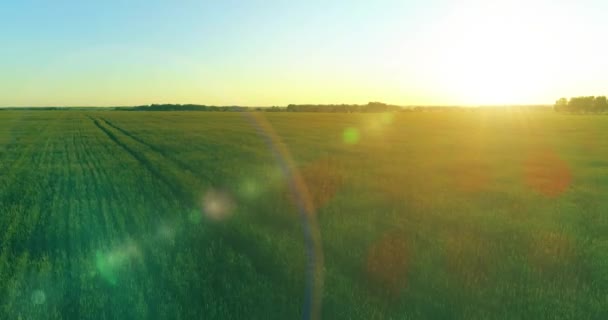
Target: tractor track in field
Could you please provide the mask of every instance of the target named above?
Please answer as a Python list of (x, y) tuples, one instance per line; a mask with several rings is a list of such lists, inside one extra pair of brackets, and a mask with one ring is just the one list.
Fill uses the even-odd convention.
[[(170, 189), (175, 193), (179, 193), (182, 198), (187, 200), (189, 205), (194, 201), (186, 194), (178, 183), (174, 183), (171, 179), (162, 174), (158, 168), (153, 165), (153, 161), (148, 160), (141, 152), (134, 150), (125, 143), (114, 133), (109, 129), (103, 126), (104, 124), (122, 134), (126, 137), (158, 154), (164, 159), (168, 160), (168, 163), (180, 170), (184, 170), (189, 172), (193, 175), (200, 179), (189, 166), (179, 161), (168, 156), (166, 152), (159, 148), (146, 142), (140, 138), (121, 128), (102, 118), (100, 120), (88, 116), (99, 129), (100, 129), (115, 143), (124, 149), (139, 162), (150, 172)], [(145, 259), (146, 262), (143, 266), (143, 274), (165, 274), (167, 271), (165, 266), (153, 256), (147, 255)], [(163, 276), (156, 280), (162, 282), (164, 287), (169, 287), (173, 291), (180, 290), (173, 283)], [(155, 314), (158, 312), (158, 306), (159, 296), (152, 297), (157, 302), (150, 305)]]
[[(118, 231), (118, 221), (115, 214), (108, 216), (105, 203), (122, 200), (120, 197), (120, 192), (116, 191), (113, 184), (109, 183), (111, 179), (106, 170), (104, 170), (102, 162), (98, 156), (94, 155), (83, 141), (81, 141), (82, 147), (85, 153), (85, 157), (89, 159), (88, 161), (91, 165), (90, 172), (94, 187), (91, 191), (96, 195), (90, 199), (95, 199), (93, 205), (96, 209), (97, 217), (97, 222), (102, 230), (101, 239), (106, 238), (110, 238), (112, 235), (112, 230)], [(97, 144), (101, 144), (101, 140), (94, 136)], [(111, 152), (108, 148), (107, 153)], [(88, 204), (91, 208), (91, 203)], [(105, 188), (103, 187), (105, 182)]]
[(186, 163), (172, 156), (167, 152), (161, 148), (147, 142), (141, 138), (118, 126), (108, 120), (104, 118), (99, 118), (103, 121), (109, 126), (119, 131), (125, 135), (138, 142), (146, 146), (152, 150), (158, 153), (164, 157), (172, 162), (181, 169), (187, 171), (191, 173), (198, 178), (207, 181), (211, 181), (210, 177), (202, 174)]
[[(79, 150), (75, 153), (79, 159), (78, 161), (86, 178), (85, 181), (89, 182), (87, 188), (85, 188), (86, 199), (93, 199), (102, 196), (102, 192), (100, 188), (100, 181), (97, 170), (100, 170), (94, 162), (95, 160), (85, 142), (85, 137), (81, 129), (78, 132), (78, 148), (74, 142), (74, 146)], [(86, 211), (90, 220), (85, 224), (89, 226), (95, 226), (99, 227), (92, 230), (102, 229), (101, 236), (107, 236), (106, 228), (100, 224), (98, 220), (100, 213), (93, 210), (88, 200), (84, 204)], [(93, 244), (97, 242), (100, 236), (98, 232), (90, 235), (88, 247), (90, 249)]]
[[(107, 201), (114, 202), (113, 200), (124, 203), (128, 203), (128, 201), (120, 198), (120, 193), (115, 191), (111, 187), (108, 192), (104, 192), (103, 185), (109, 186), (113, 185), (108, 182), (110, 178), (102, 168), (102, 164), (99, 160), (90, 150), (87, 146), (86, 136), (79, 130), (77, 142), (73, 146), (80, 167), (83, 171), (82, 179), (77, 181), (77, 185), (86, 195), (85, 199), (96, 199), (94, 206), (89, 200), (85, 203), (79, 203), (81, 212), (84, 206), (89, 214), (85, 216), (90, 219), (82, 225), (95, 226), (99, 227), (91, 229), (101, 232), (86, 233), (85, 240), (78, 243), (87, 243), (83, 250), (86, 254), (90, 254), (93, 247), (100, 244), (104, 238), (110, 238), (109, 229), (113, 227), (106, 225), (104, 221), (101, 201)], [(135, 222), (129, 214), (124, 216), (126, 230), (121, 230), (122, 236), (127, 236), (134, 233), (136, 228)], [(112, 221), (116, 230), (120, 229), (117, 217), (113, 217)], [(109, 210), (113, 213), (117, 210)]]
[[(151, 173), (173, 191), (181, 193), (181, 196), (189, 200), (188, 204), (194, 203), (178, 182), (173, 182), (175, 177), (170, 173), (163, 173), (159, 168), (154, 165), (154, 160), (149, 158), (148, 151), (151, 155), (156, 154), (161, 160), (167, 160), (167, 164), (174, 169), (188, 172), (198, 179), (204, 178), (194, 172), (189, 165), (169, 156), (166, 151), (162, 150), (156, 146), (150, 145), (140, 138), (102, 118), (94, 118), (89, 116), (93, 123), (115, 143), (122, 148), (145, 167)], [(269, 262), (271, 259), (268, 254), (259, 250), (234, 230), (226, 228), (221, 231), (227, 246), (238, 252), (248, 252), (247, 258), (254, 267), (256, 271), (271, 280), (276, 276), (279, 265)], [(159, 259), (159, 257), (152, 255), (146, 255), (145, 266), (145, 274), (149, 273), (162, 275), (167, 273), (166, 267)], [(172, 288), (168, 291), (179, 291), (179, 288), (166, 277), (159, 277), (156, 281), (160, 282), (164, 288)], [(139, 146), (143, 147), (146, 151), (138, 150)], [(255, 255), (250, 253), (255, 251)], [(112, 210), (114, 213), (118, 210)], [(156, 306), (156, 303), (151, 304)], [(283, 275), (280, 277), (287, 277)], [(160, 298), (155, 297), (156, 300)]]
[(89, 116), (89, 117), (98, 128), (103, 132), (115, 143), (140, 163), (148, 171), (157, 179), (167, 186), (172, 193), (185, 203), (189, 204), (193, 202), (193, 200), (182, 188), (179, 184), (175, 183), (163, 175), (153, 163), (147, 158), (131, 148), (123, 142), (113, 133), (109, 129), (105, 127), (96, 119)]

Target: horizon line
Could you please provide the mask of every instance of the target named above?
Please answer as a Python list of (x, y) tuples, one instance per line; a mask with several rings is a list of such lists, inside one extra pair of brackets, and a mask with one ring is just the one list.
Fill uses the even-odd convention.
[[(124, 105), (42, 105), (0, 106), (0, 109), (36, 108), (127, 108), (147, 106), (160, 105), (187, 106), (225, 107), (259, 108), (285, 108), (291, 105), (303, 106), (303, 105), (326, 106), (335, 106), (346, 105), (350, 106), (359, 105), (363, 106), (368, 104), (346, 103), (324, 103), (293, 103), (285, 105), (260, 105), (256, 106), (252, 105), (218, 105), (208, 104), (186, 103), (154, 103), (152, 104)], [(487, 107), (550, 107), (554, 104), (541, 104), (537, 103), (525, 104), (414, 104), (402, 105), (386, 103), (386, 105), (395, 106), (403, 108), (428, 107), (459, 107), (464, 108)]]

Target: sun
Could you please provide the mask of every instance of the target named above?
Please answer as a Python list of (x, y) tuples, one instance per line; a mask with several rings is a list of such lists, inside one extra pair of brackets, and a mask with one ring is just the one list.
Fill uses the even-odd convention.
[(551, 21), (538, 21), (543, 17), (526, 15), (516, 8), (504, 7), (495, 10), (486, 8), (463, 8), (455, 11), (435, 26), (435, 30), (426, 36), (433, 40), (426, 49), (428, 53), (425, 58), (425, 71), (431, 73), (436, 82), (437, 87), (458, 103), (479, 105), (516, 104), (537, 101), (539, 96), (546, 96), (548, 91), (555, 83), (555, 73), (559, 68), (559, 62), (554, 53), (561, 49), (558, 41), (550, 35), (556, 30), (548, 30)]
[(550, 79), (537, 76), (543, 72), (533, 71), (533, 66), (529, 65), (523, 60), (514, 59), (506, 53), (498, 54), (494, 53), (483, 56), (465, 56), (456, 58), (459, 62), (446, 69), (443, 80), (445, 87), (451, 92), (455, 100), (468, 104), (481, 105), (499, 105), (516, 104), (528, 101), (532, 101), (537, 89), (547, 83)]

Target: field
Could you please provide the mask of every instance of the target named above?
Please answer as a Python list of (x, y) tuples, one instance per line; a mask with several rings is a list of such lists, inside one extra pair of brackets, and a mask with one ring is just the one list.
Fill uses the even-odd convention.
[(540, 111), (421, 112), (370, 114), (80, 111), (0, 111), (0, 319), (296, 319), (317, 314), (328, 319), (608, 319), (608, 117), (558, 114)]

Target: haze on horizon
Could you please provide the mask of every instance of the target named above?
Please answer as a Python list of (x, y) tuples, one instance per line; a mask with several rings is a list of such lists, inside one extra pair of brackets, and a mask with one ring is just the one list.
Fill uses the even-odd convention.
[(223, 105), (285, 105), (291, 103), (364, 103), (378, 101), (401, 105), (551, 104), (561, 96), (606, 94), (604, 84), (608, 82), (608, 47), (603, 38), (608, 34), (607, 3), (601, 0), (565, 1), (483, 1), (479, 0), (451, 1), (440, 0), (418, 1), (381, 0), (377, 1), (338, 0), (327, 3), (320, 1), (124, 1), (9, 1), (0, 4), (0, 106), (108, 106), (159, 103), (193, 103)]

